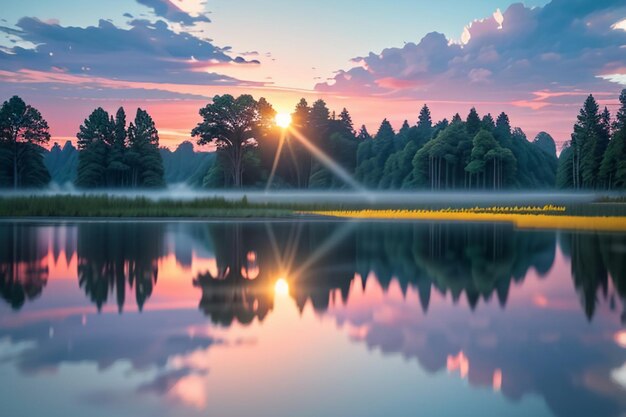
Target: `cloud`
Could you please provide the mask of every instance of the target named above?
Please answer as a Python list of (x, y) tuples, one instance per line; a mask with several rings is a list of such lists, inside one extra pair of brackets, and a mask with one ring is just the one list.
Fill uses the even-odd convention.
[(98, 26), (80, 27), (65, 27), (53, 22), (48, 23), (35, 18), (23, 18), (18, 21), (16, 29), (0, 27), (0, 31), (19, 37), (21, 41), (35, 45), (32, 49), (17, 45), (9, 49), (0, 50), (0, 70), (15, 72), (23, 70), (60, 73), (79, 76), (99, 77), (114, 80), (136, 81), (158, 83), (216, 85), (239, 85), (247, 83), (216, 72), (217, 68), (235, 65), (256, 65), (259, 61), (248, 61), (240, 57), (231, 57), (226, 50), (184, 31), (179, 33), (172, 31), (164, 21), (132, 20), (128, 29), (120, 28), (108, 21), (100, 20)]
[[(626, 79), (626, 33), (625, 29), (626, 5), (622, 0), (554, 0), (544, 7), (530, 8), (520, 4), (513, 4), (502, 14), (499, 10), (490, 17), (473, 22), (465, 28), (462, 42), (452, 42), (442, 34), (434, 32), (427, 35), (418, 43), (408, 43), (401, 48), (391, 48), (352, 60), (358, 65), (346, 71), (338, 71), (331, 81), (315, 86), (318, 91), (338, 94), (391, 96), (399, 98), (438, 100), (456, 100), (467, 96), (477, 101), (500, 101), (533, 109), (539, 109), (548, 105), (559, 105), (564, 103), (550, 101), (553, 97), (549, 95), (534, 95), (535, 92), (561, 92), (576, 89), (586, 92), (609, 91), (615, 92)], [(578, 95), (569, 100), (581, 100)]]
[[(209, 18), (204, 15), (201, 12), (204, 2), (187, 0), (186, 2), (182, 0), (176, 0), (177, 5), (174, 1), (166, 0), (137, 0), (137, 2), (152, 9), (155, 15), (166, 19), (171, 22), (179, 23), (183, 25), (188, 26), (201, 22), (210, 22)], [(188, 4), (191, 4), (191, 9), (195, 14), (193, 15), (183, 8)]]

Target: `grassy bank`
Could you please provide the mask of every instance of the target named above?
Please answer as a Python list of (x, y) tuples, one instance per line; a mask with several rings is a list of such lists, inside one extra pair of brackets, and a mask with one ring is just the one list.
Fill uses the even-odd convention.
[(99, 196), (44, 196), (10, 197), (0, 198), (0, 217), (121, 217), (136, 218), (140, 217), (157, 218), (180, 218), (227, 217), (238, 218), (261, 217), (286, 217), (295, 215), (294, 211), (284, 207), (254, 204), (249, 204), (245, 199), (238, 201), (229, 201), (219, 198), (206, 198), (190, 200), (161, 199), (157, 200), (140, 197), (133, 198), (125, 197)]
[(245, 196), (239, 200), (211, 197), (213, 198), (179, 199), (111, 196), (107, 195), (55, 195), (51, 196), (10, 196), (0, 197), (0, 218), (31, 218), (35, 217), (68, 218), (257, 218), (289, 218), (316, 217), (389, 220), (463, 221), (482, 222), (491, 222), (495, 221), (510, 222), (521, 228), (534, 228), (626, 231), (626, 204), (620, 201), (599, 201), (582, 204), (530, 206), (499, 206), (447, 207), (426, 201), (400, 209), (381, 203), (371, 206), (337, 203), (328, 204), (296, 203), (250, 203)]

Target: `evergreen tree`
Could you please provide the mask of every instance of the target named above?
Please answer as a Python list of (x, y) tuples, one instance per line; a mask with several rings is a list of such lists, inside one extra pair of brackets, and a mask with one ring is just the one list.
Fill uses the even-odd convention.
[(130, 180), (133, 187), (151, 188), (164, 186), (164, 176), (163, 161), (159, 149), (159, 136), (154, 122), (150, 115), (142, 109), (138, 108), (134, 122), (129, 125), (128, 132), (129, 154), (133, 154), (134, 156), (130, 165), (130, 170), (131, 176)]
[(450, 122), (445, 118), (433, 125), (432, 133), (429, 138), (434, 138), (443, 130), (449, 126)]
[(497, 117), (495, 127), (493, 131), (495, 139), (501, 144), (505, 144), (510, 141), (511, 137), (511, 127), (509, 118), (506, 113), (503, 112)]
[[(626, 88), (621, 93), (619, 98), (621, 106), (616, 115), (616, 119), (612, 127), (612, 137), (603, 156), (600, 168), (600, 178), (603, 184), (609, 189), (622, 189), (626, 188)], [(606, 133), (607, 125), (606, 110), (603, 116), (603, 129)]]
[(594, 188), (598, 186), (598, 179), (603, 155), (608, 143), (608, 139), (602, 130), (601, 117), (597, 103), (592, 95), (589, 95), (578, 115), (571, 141), (571, 145), (573, 153), (572, 158), (572, 182), (575, 189), (588, 188)]
[[(285, 172), (289, 172), (289, 182), (299, 188), (308, 188), (309, 176), (311, 171), (312, 157), (308, 151), (302, 144), (297, 141), (292, 140), (288, 140), (286, 145), (290, 158), (282, 158), (283, 164), (286, 165)], [(306, 101), (303, 97), (296, 106), (294, 113), (292, 115), (292, 127), (302, 134), (308, 137), (310, 130), (310, 115), (311, 109)]]
[(324, 149), (327, 144), (325, 140), (328, 132), (330, 116), (330, 111), (323, 100), (319, 99), (312, 105), (309, 117), (309, 122), (310, 130), (309, 135), (314, 144), (323, 149)]
[(411, 128), (407, 120), (404, 120), (402, 125), (396, 136), (394, 147), (396, 151), (400, 151), (404, 148), (411, 137)]
[(569, 189), (574, 188), (573, 178), (572, 174), (573, 156), (573, 151), (572, 147), (568, 143), (562, 150), (559, 156), (558, 162), (558, 166), (556, 178), (556, 184), (557, 188), (564, 189)]
[[(314, 145), (327, 154), (330, 154), (330, 131), (331, 121), (330, 112), (326, 104), (323, 100), (319, 99), (312, 105), (309, 117), (309, 130), (308, 139)], [(311, 181), (311, 177), (319, 171), (325, 171), (317, 175), (316, 187), (320, 189), (320, 185), (329, 183), (330, 179), (330, 175), (327, 171), (317, 160), (312, 160), (309, 175), (309, 182)], [(324, 178), (323, 182), (319, 181), (320, 175)]]
[(466, 122), (466, 128), (469, 135), (473, 137), (479, 132), (482, 126), (481, 120), (475, 108), (472, 107), (467, 117)]
[(150, 187), (161, 186), (165, 184), (162, 158), (158, 148), (158, 134), (153, 119), (143, 110), (138, 108), (135, 120), (126, 130), (126, 116), (123, 108), (119, 108), (114, 119), (103, 108), (96, 108), (80, 127), (77, 135), (79, 152), (75, 184), (82, 188), (123, 187)]
[(380, 126), (378, 131), (374, 139), (373, 150), (376, 160), (376, 166), (382, 171), (387, 158), (394, 152), (395, 133), (390, 123), (387, 119), (384, 119)]
[(109, 180), (109, 184), (117, 187), (126, 186), (128, 177), (129, 167), (127, 164), (125, 152), (126, 148), (127, 133), (126, 128), (126, 116), (123, 107), (120, 107), (117, 112), (114, 123), (114, 132), (113, 141), (110, 147), (110, 151), (108, 157), (107, 169)]
[(425, 103), (420, 111), (420, 112), (418, 120), (417, 127), (421, 129), (428, 130), (432, 129), (433, 125), (432, 124), (432, 120), (430, 111), (427, 105)]
[(98, 188), (107, 186), (106, 180), (107, 165), (109, 150), (109, 145), (113, 142), (115, 135), (115, 125), (105, 110), (101, 108), (96, 108), (80, 127), (77, 134), (79, 153), (79, 161), (77, 170), (76, 185), (82, 188)]
[(357, 135), (357, 140), (360, 142), (362, 142), (372, 138), (370, 134), (369, 134), (365, 125), (362, 125)]
[(493, 118), (490, 113), (487, 113), (483, 118), (481, 122), (481, 128), (489, 132), (493, 132), (495, 129), (495, 122)]
[(356, 134), (355, 133), (352, 119), (347, 109), (343, 107), (343, 109), (339, 116), (339, 120), (342, 127), (346, 133), (353, 136)]
[(37, 109), (27, 104), (18, 96), (14, 96), (4, 102), (0, 110), (0, 186), (11, 187), (15, 189), (23, 187), (39, 187), (49, 184), (50, 176), (43, 162), (43, 150), (41, 146), (49, 142), (50, 137), (48, 124)]
[(357, 151), (357, 168), (355, 172), (356, 179), (369, 188), (374, 188), (378, 187), (383, 175), (385, 164), (394, 151), (395, 133), (390, 123), (385, 118), (380, 126), (376, 136), (372, 139), (367, 139), (359, 144)]

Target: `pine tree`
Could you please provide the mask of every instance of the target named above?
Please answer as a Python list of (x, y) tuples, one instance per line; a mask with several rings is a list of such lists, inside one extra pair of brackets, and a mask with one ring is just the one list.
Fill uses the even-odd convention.
[(15, 189), (22, 187), (39, 187), (49, 184), (50, 176), (43, 162), (41, 145), (46, 144), (50, 138), (48, 124), (37, 109), (27, 104), (18, 96), (14, 96), (4, 102), (0, 110), (0, 163), (0, 186), (9, 186)]
[[(616, 115), (616, 118), (612, 126), (612, 137), (603, 156), (600, 168), (600, 177), (603, 183), (609, 189), (622, 189), (626, 188), (626, 88), (621, 93), (619, 98), (621, 106)], [(607, 119), (605, 110), (602, 119), (603, 130), (606, 132), (607, 128)]]
[(110, 149), (109, 148), (115, 137), (115, 125), (109, 117), (109, 115), (103, 108), (96, 108), (80, 127), (77, 134), (79, 153), (79, 161), (77, 170), (76, 185), (82, 188), (97, 188), (106, 186), (107, 161)]
[(597, 179), (599, 175), (601, 160), (603, 153), (606, 148), (606, 143), (601, 125), (601, 117), (597, 103), (592, 95), (589, 95), (586, 100), (577, 118), (572, 137), (571, 144), (573, 153), (572, 158), (572, 170), (573, 184), (575, 189), (588, 188), (593, 188), (597, 186)]
[[(330, 112), (324, 100), (320, 99), (313, 103), (309, 116), (309, 131), (308, 138), (311, 143), (326, 153), (330, 153), (330, 127), (332, 119), (330, 117)], [(324, 171), (324, 173), (317, 174), (317, 177), (324, 176), (324, 181), (329, 180), (330, 177), (325, 168), (315, 160), (312, 159), (310, 171), (308, 174), (308, 182), (310, 183), (312, 176), (319, 171)], [(310, 153), (307, 154), (311, 157)]]
[(396, 137), (395, 144), (395, 150), (398, 151), (403, 150), (410, 138), (411, 128), (407, 120), (404, 121)]
[(499, 115), (496, 120), (495, 129), (494, 127), (493, 133), (495, 138), (501, 145), (506, 143), (510, 141), (511, 137), (511, 126), (509, 118), (506, 113), (502, 112)]
[(355, 135), (354, 128), (351, 116), (346, 108), (345, 109), (344, 107), (339, 116), (339, 120), (342, 127), (348, 134), (353, 136)]
[(154, 122), (150, 115), (142, 109), (138, 108), (134, 122), (130, 124), (128, 131), (128, 138), (130, 151), (136, 155), (134, 163), (130, 165), (131, 177), (131, 184), (135, 187), (151, 188), (164, 186), (164, 174), (162, 157), (158, 150), (159, 142), (158, 132)]
[(357, 139), (359, 142), (363, 142), (364, 141), (372, 138), (367, 129), (365, 125), (362, 125), (357, 135)]
[(127, 185), (129, 168), (127, 164), (125, 153), (126, 149), (126, 141), (127, 137), (126, 126), (126, 116), (123, 107), (120, 107), (117, 112), (114, 122), (114, 137), (108, 157), (107, 171), (110, 179), (108, 184), (118, 187)]
[(425, 103), (420, 111), (420, 112), (417, 125), (418, 128), (428, 130), (432, 129), (432, 120), (430, 111), (427, 105)]
[(483, 118), (481, 122), (481, 128), (489, 132), (493, 132), (495, 129), (495, 122), (493, 118), (490, 113), (487, 113)]
[(466, 122), (466, 126), (467, 132), (473, 137), (480, 131), (481, 127), (481, 120), (475, 108), (472, 107), (467, 117)]
[(573, 150), (569, 143), (562, 149), (562, 150), (559, 156), (558, 163), (556, 178), (556, 184), (557, 188), (562, 189), (569, 189), (574, 188), (573, 178), (572, 174), (573, 158)]
[(387, 119), (384, 119), (380, 126), (373, 143), (373, 151), (375, 155), (377, 167), (382, 171), (384, 169), (384, 165), (388, 157), (392, 154), (394, 149), (395, 135), (393, 128)]

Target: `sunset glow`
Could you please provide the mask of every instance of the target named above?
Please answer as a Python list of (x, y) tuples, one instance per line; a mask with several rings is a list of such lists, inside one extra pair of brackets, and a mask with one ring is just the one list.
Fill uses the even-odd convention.
[(285, 129), (289, 127), (292, 121), (292, 118), (290, 114), (286, 113), (278, 113), (275, 118), (275, 119), (277, 126), (281, 127), (281, 128)]
[(287, 296), (289, 293), (289, 285), (286, 279), (284, 278), (280, 278), (275, 282), (274, 287), (274, 291), (277, 296)]
[[(387, 116), (397, 130), (405, 119), (414, 121), (419, 107), (427, 101), (435, 118), (449, 117), (457, 111), (464, 115), (473, 105), (483, 114), (505, 110), (531, 137), (543, 130), (554, 136), (560, 147), (568, 138), (576, 107), (588, 93), (597, 94), (612, 112), (617, 107), (616, 92), (624, 83), (624, 43), (626, 22), (617, 2), (597, 3), (584, 10), (548, 0), (530, 0), (520, 7), (513, 0), (435, 4), (404, 1), (390, 9), (382, 2), (373, 2), (366, 7), (354, 0), (334, 4), (332, 17), (324, 14), (325, 7), (314, 8), (299, 4), (262, 6), (253, 1), (214, 4), (202, 1), (143, 1), (96, 7), (61, 15), (71, 0), (61, 0), (57, 8), (43, 3), (36, 7), (15, 1), (5, 11), (7, 39), (0, 41), (0, 93), (6, 98), (13, 94), (24, 94), (50, 122), (53, 141), (73, 140), (82, 121), (95, 104), (113, 112), (121, 104), (144, 107), (155, 117), (165, 145), (172, 148), (187, 138), (197, 118), (197, 109), (217, 94), (253, 94), (256, 98), (265, 97), (279, 109), (292, 109), (302, 96), (311, 102), (321, 97), (337, 112), (348, 106), (357, 124), (373, 129)], [(345, 21), (377, 21), (376, 37), (366, 26), (354, 25), (346, 32)], [(594, 22), (588, 31), (569, 30), (580, 22)], [(296, 32), (304, 43), (283, 41)], [(126, 45), (111, 48), (105, 39), (113, 39)], [(326, 22), (323, 33), (314, 29), (318, 21)], [(526, 34), (512, 29), (520, 25), (529, 29)], [(268, 18), (282, 23), (267, 25)], [(542, 45), (536, 50), (523, 45)], [(572, 43), (579, 48), (562, 48)], [(597, 44), (595, 36), (606, 40)], [(286, 128), (286, 120), (276, 124)], [(410, 16), (419, 16), (417, 24)]]
[(115, 0), (5, 0), (0, 18), (0, 403), (6, 416), (238, 417), (243, 416), (411, 416), (626, 417), (626, 0), (394, 0)]

